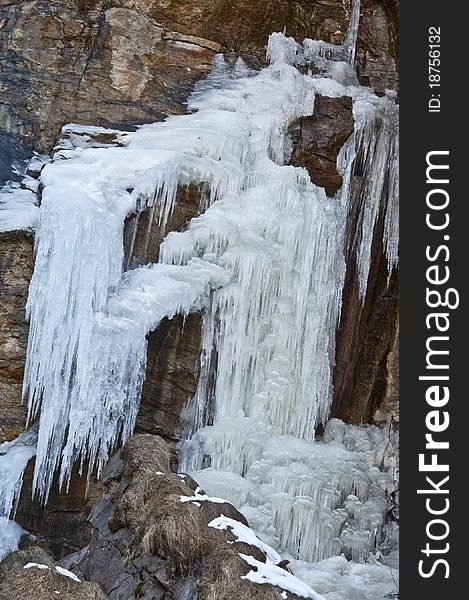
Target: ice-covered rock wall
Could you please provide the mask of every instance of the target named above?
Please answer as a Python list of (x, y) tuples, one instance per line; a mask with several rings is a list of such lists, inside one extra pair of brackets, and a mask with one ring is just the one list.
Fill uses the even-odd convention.
[[(362, 181), (359, 204), (360, 238), (356, 244), (361, 294), (366, 290), (373, 230), (379, 214), (385, 218), (384, 242), (391, 270), (397, 259), (397, 109), (392, 94), (379, 99), (369, 88), (359, 87), (352, 67), (359, 7), (354, 3), (354, 19), (344, 44), (332, 53), (308, 40), (301, 45), (281, 34), (272, 34), (268, 47), (271, 66), (254, 73), (240, 59), (233, 69), (218, 55), (210, 78), (198, 85), (189, 102), (190, 114), (143, 126), (133, 133), (110, 132), (119, 137), (119, 147), (89, 147), (77, 126), (74, 144), (57, 149), (53, 162), (42, 170), (42, 199), (36, 236), (36, 265), (27, 306), (31, 324), (25, 385), (31, 419), (39, 417), (35, 490), (45, 501), (56, 470), (62, 483), (68, 482), (74, 462), (101, 470), (114, 446), (127, 438), (134, 428), (146, 360), (146, 336), (163, 318), (205, 309), (200, 384), (196, 395), (185, 410), (181, 454), (182, 467), (194, 471), (207, 487), (223, 485), (224, 494), (244, 509), (260, 531), (291, 556), (311, 562), (345, 550), (353, 559), (362, 559), (380, 543), (388, 493), (392, 486), (390, 439), (370, 432), (355, 431), (349, 444), (330, 424), (326, 430), (330, 444), (314, 443), (316, 426), (326, 424), (331, 404), (335, 338), (345, 269), (345, 249), (353, 177), (359, 170)], [(338, 165), (345, 184), (333, 199), (311, 182), (305, 170), (285, 165), (286, 132), (293, 119), (312, 114), (316, 93), (331, 97), (348, 96), (353, 100), (355, 130), (340, 154)], [(159, 263), (123, 273), (123, 228), (126, 215), (157, 205), (162, 223), (171, 215), (176, 189), (194, 183), (203, 183), (210, 190), (202, 216), (192, 220), (186, 232), (168, 235), (161, 248)]]

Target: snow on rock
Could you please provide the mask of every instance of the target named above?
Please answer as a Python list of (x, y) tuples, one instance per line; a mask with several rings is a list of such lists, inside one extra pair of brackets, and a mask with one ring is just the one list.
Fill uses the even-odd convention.
[(203, 492), (202, 492), (200, 487), (197, 487), (195, 491), (193, 496), (180, 496), (180, 502), (184, 503), (189, 502), (193, 503), (200, 506), (199, 502), (204, 501), (216, 503), (227, 503), (223, 498), (209, 496)]
[(20, 230), (33, 231), (36, 227), (39, 213), (37, 193), (39, 184), (37, 178), (30, 175), (32, 173), (38, 176), (43, 166), (50, 160), (48, 156), (35, 154), (31, 159), (15, 163), (12, 167), (13, 176), (15, 180), (7, 181), (6, 184), (0, 187), (0, 233)]
[(36, 226), (39, 210), (36, 204), (37, 199), (35, 193), (30, 190), (9, 186), (3, 186), (0, 190), (0, 233), (9, 231), (20, 230), (34, 230)]
[(236, 520), (225, 516), (223, 514), (213, 520), (207, 525), (210, 527), (221, 530), (230, 530), (236, 538), (236, 542), (243, 542), (258, 548), (265, 553), (267, 560), (274, 564), (276, 564), (281, 561), (281, 557), (275, 550), (258, 538), (251, 528)]
[(242, 559), (246, 561), (251, 566), (255, 567), (256, 570), (251, 570), (242, 578), (258, 584), (270, 584), (278, 587), (304, 598), (315, 600), (326, 600), (306, 584), (290, 573), (278, 566), (262, 562), (249, 555), (239, 553)]
[(27, 569), (26, 570), (33, 568), (36, 568), (42, 570), (48, 570), (51, 568), (47, 565), (38, 563), (30, 562), (25, 565), (24, 565), (23, 569)]
[[(64, 568), (59, 566), (55, 566), (54, 569), (61, 575), (69, 578), (76, 582), (81, 583), (81, 581), (75, 574), (68, 570)], [(36, 568), (42, 570), (49, 570), (52, 568), (47, 565), (38, 563), (30, 562), (24, 565), (23, 569), (27, 569)]]

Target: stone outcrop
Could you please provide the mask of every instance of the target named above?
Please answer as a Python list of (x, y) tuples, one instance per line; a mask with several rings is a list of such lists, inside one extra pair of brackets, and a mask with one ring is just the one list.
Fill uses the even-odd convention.
[(76, 581), (69, 575), (56, 569), (53, 559), (42, 549), (38, 547), (32, 547), (25, 550), (15, 552), (0, 563), (0, 600), (55, 600), (59, 598), (63, 600), (106, 600), (106, 596), (95, 582)]
[[(363, 300), (359, 297), (358, 280), (355, 260), (350, 256), (347, 262), (347, 272), (342, 300), (343, 304), (336, 344), (336, 364), (334, 372), (334, 396), (332, 408), (332, 416), (354, 423), (385, 422), (391, 419), (396, 425), (399, 421), (398, 396), (399, 366), (398, 361), (399, 307), (399, 278), (398, 271), (394, 271), (388, 279), (387, 261), (382, 248), (383, 223), (381, 218), (375, 228), (372, 250), (370, 271), (366, 295)], [(351, 226), (350, 239), (354, 239), (356, 223)]]
[(0, 442), (13, 440), (24, 428), (26, 412), (26, 407), (21, 404), (21, 394), (28, 332), (28, 326), (25, 320), (25, 307), (28, 289), (33, 267), (33, 236), (23, 232), (12, 232), (10, 233), (0, 233), (0, 388)]
[(149, 334), (146, 376), (143, 388), (141, 405), (137, 420), (136, 432), (157, 434), (173, 444), (177, 441), (181, 410), (196, 392), (199, 372), (199, 358), (201, 346), (202, 318), (200, 314), (192, 314), (187, 317), (177, 316), (172, 319), (164, 319), (156, 330)]
[(313, 182), (317, 185), (325, 188), (327, 195), (332, 198), (342, 185), (342, 178), (337, 169), (336, 161), (341, 148), (353, 131), (352, 102), (349, 97), (329, 98), (322, 96), (315, 97), (314, 115), (301, 118), (292, 125), (289, 132), (292, 140), (293, 148), (290, 164), (306, 168)]
[(341, 1), (329, 0), (313, 3), (307, 0), (256, 2), (241, 0), (235, 3), (219, 0), (208, 3), (204, 0), (175, 0), (151, 2), (147, 0), (122, 0), (112, 3), (107, 0), (35, 0), (28, 2), (0, 2), (0, 54), (5, 58), (0, 71), (0, 128), (20, 138), (23, 147), (49, 152), (64, 122), (76, 122), (119, 127), (160, 120), (166, 115), (184, 112), (184, 103), (195, 82), (209, 72), (214, 54), (218, 52), (241, 54), (256, 65), (263, 61), (268, 34), (287, 27), (287, 33), (301, 39), (320, 35), (326, 19), (332, 19), (343, 32), (346, 28), (347, 16)]
[[(66, 560), (65, 565), (84, 578), (99, 583), (110, 600), (177, 598), (196, 597), (200, 600), (262, 600), (281, 600), (282, 589), (267, 584), (260, 585), (241, 579), (251, 568), (239, 557), (239, 552), (249, 554), (262, 562), (266, 560), (263, 551), (249, 544), (238, 542), (231, 532), (214, 529), (207, 525), (221, 514), (247, 525), (245, 518), (229, 503), (205, 501), (181, 502), (181, 498), (193, 497), (197, 484), (188, 476), (177, 475), (170, 472), (170, 453), (167, 445), (160, 437), (149, 435), (137, 435), (130, 438), (122, 450), (110, 461), (103, 475), (104, 494), (89, 516), (94, 528), (94, 534), (88, 547), (82, 552)], [(289, 592), (288, 596), (294, 600), (297, 596)]]
[[(12, 135), (21, 142), (13, 154), (18, 157), (33, 148), (41, 152), (49, 152), (63, 124), (69, 122), (121, 127), (160, 120), (166, 115), (184, 112), (184, 103), (195, 82), (209, 72), (214, 53), (221, 52), (234, 56), (241, 55), (254, 66), (264, 62), (266, 40), (271, 32), (284, 30), (297, 39), (318, 38), (338, 44), (345, 38), (351, 3), (340, 0), (302, 0), (258, 2), (251, 0), (215, 0), (209, 3), (204, 0), (121, 0), (115, 3), (104, 0), (34, 0), (26, 2), (3, 0), (0, 4), (0, 53), (4, 58), (0, 71), (0, 131), (5, 135)], [(398, 47), (397, 42), (398, 7), (396, 0), (363, 0), (357, 59), (361, 81), (374, 86), (380, 91), (397, 86)]]

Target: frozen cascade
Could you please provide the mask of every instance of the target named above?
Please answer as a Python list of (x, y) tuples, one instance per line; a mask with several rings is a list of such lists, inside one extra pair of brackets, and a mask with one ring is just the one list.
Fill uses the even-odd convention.
[[(312, 111), (314, 104), (314, 81), (287, 64), (274, 65), (255, 76), (242, 77), (243, 66), (238, 64), (233, 79), (227, 78), (224, 91), (219, 91), (222, 66), (218, 60), (213, 77), (219, 72), (217, 85), (211, 91), (195, 93), (191, 108), (198, 112), (140, 128), (120, 137), (120, 147), (58, 149), (53, 162), (42, 170), (41, 181), (44, 187), (36, 240), (36, 262), (27, 308), (31, 324), (25, 382), (30, 418), (41, 412), (34, 486), (45, 500), (54, 474), (60, 464), (62, 483), (68, 480), (74, 459), (101, 469), (115, 440), (124, 440), (133, 429), (145, 364), (146, 334), (164, 317), (200, 309), (209, 296), (210, 289), (226, 283), (228, 275), (234, 277), (241, 261), (254, 273), (257, 268), (256, 247), (263, 248), (264, 274), (269, 277), (269, 256), (273, 256), (279, 243), (291, 244), (291, 255), (301, 259), (303, 250), (290, 238), (302, 213), (308, 224), (318, 218), (319, 234), (330, 238), (325, 250), (339, 262), (337, 268), (326, 261), (323, 278), (333, 279), (343, 271), (343, 259), (334, 240), (337, 234), (334, 219), (327, 218), (340, 209), (327, 202), (323, 190), (312, 185), (304, 171), (290, 167), (281, 168), (268, 157), (283, 162), (283, 135), (292, 119)], [(260, 193), (254, 209), (257, 221), (251, 226), (252, 213), (243, 215), (241, 204), (234, 210), (244, 221), (245, 237), (251, 244), (245, 261), (232, 250), (221, 255), (217, 266), (214, 248), (199, 249), (183, 260), (165, 260), (176, 264), (141, 268), (122, 276), (122, 253), (123, 223), (127, 214), (159, 203), (162, 223), (170, 213), (178, 185), (204, 181), (210, 189), (208, 219), (239, 201), (246, 203)], [(220, 219), (216, 238), (222, 247), (241, 226), (234, 217)], [(311, 261), (320, 261), (317, 247), (300, 263), (297, 279), (306, 279)], [(265, 214), (271, 193), (283, 209), (276, 216)], [(133, 310), (126, 297), (132, 293), (139, 297), (146, 310)], [(265, 227), (272, 231), (270, 246), (262, 239)], [(315, 207), (306, 215), (301, 203), (306, 200)], [(281, 216), (291, 221), (290, 229), (281, 227)], [(307, 298), (296, 309), (298, 315), (304, 314)], [(330, 299), (331, 310), (337, 319), (337, 302)], [(337, 301), (340, 286), (330, 284)], [(323, 369), (330, 369), (323, 358)]]
[[(40, 413), (35, 480), (36, 491), (46, 501), (54, 473), (59, 468), (61, 483), (67, 483), (74, 460), (100, 471), (115, 443), (124, 441), (132, 431), (138, 407), (146, 357), (146, 335), (163, 317), (205, 308), (201, 373), (197, 394), (186, 408), (181, 455), (183, 469), (193, 471), (203, 487), (225, 497), (241, 507), (260, 535), (296, 559), (312, 561), (343, 551), (356, 560), (364, 560), (381, 540), (388, 493), (392, 486), (390, 441), (369, 430), (340, 436), (341, 426), (333, 421), (326, 424), (325, 443), (314, 443), (316, 425), (326, 423), (330, 408), (335, 329), (338, 321), (345, 268), (344, 254), (354, 177), (361, 177), (360, 214), (361, 237), (356, 248), (362, 296), (366, 290), (373, 229), (380, 213), (385, 218), (384, 243), (391, 270), (397, 259), (396, 226), (397, 184), (395, 124), (398, 112), (392, 96), (377, 98), (370, 89), (357, 86), (350, 51), (339, 70), (331, 65), (339, 59), (312, 52), (308, 39), (301, 45), (279, 33), (269, 39), (270, 66), (255, 74), (239, 60), (233, 70), (218, 56), (211, 76), (197, 87), (189, 102), (190, 114), (143, 126), (133, 133), (116, 132), (119, 147), (92, 147), (85, 129), (70, 125), (65, 132), (73, 142), (58, 147), (52, 164), (45, 166), (40, 179), (44, 187), (36, 238), (36, 264), (28, 302), (30, 333), (25, 385), (31, 419)], [(295, 118), (312, 114), (315, 94), (352, 97), (356, 129), (338, 159), (345, 185), (333, 200), (311, 182), (305, 170), (284, 165), (287, 127)], [(182, 233), (170, 233), (161, 246), (159, 263), (123, 272), (123, 223), (128, 214), (156, 206), (163, 225), (170, 215), (178, 186), (203, 183), (210, 191), (203, 213)], [(297, 63), (320, 61), (320, 75), (302, 74), (296, 68)], [(354, 17), (343, 50), (351, 43), (357, 23)], [(352, 13), (358, 18), (359, 3), (354, 1)]]

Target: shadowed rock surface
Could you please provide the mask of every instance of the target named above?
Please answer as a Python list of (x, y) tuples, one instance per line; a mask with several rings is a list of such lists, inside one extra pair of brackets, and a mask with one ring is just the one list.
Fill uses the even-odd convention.
[(92, 508), (101, 495), (102, 487), (101, 483), (92, 478), (87, 490), (86, 475), (80, 477), (77, 469), (73, 472), (68, 493), (64, 490), (59, 493), (57, 477), (52, 485), (50, 498), (46, 506), (32, 496), (32, 484), (34, 465), (34, 459), (29, 462), (25, 472), (21, 497), (16, 516), (16, 521), (30, 533), (37, 537), (36, 543), (57, 559), (83, 548), (89, 541), (92, 530), (87, 518)]
[(0, 233), (0, 419), (0, 442), (12, 440), (24, 430), (26, 411), (26, 407), (21, 404), (21, 396), (28, 332), (28, 326), (25, 320), (25, 307), (29, 284), (33, 269), (33, 236), (23, 232), (11, 232), (9, 233)]

